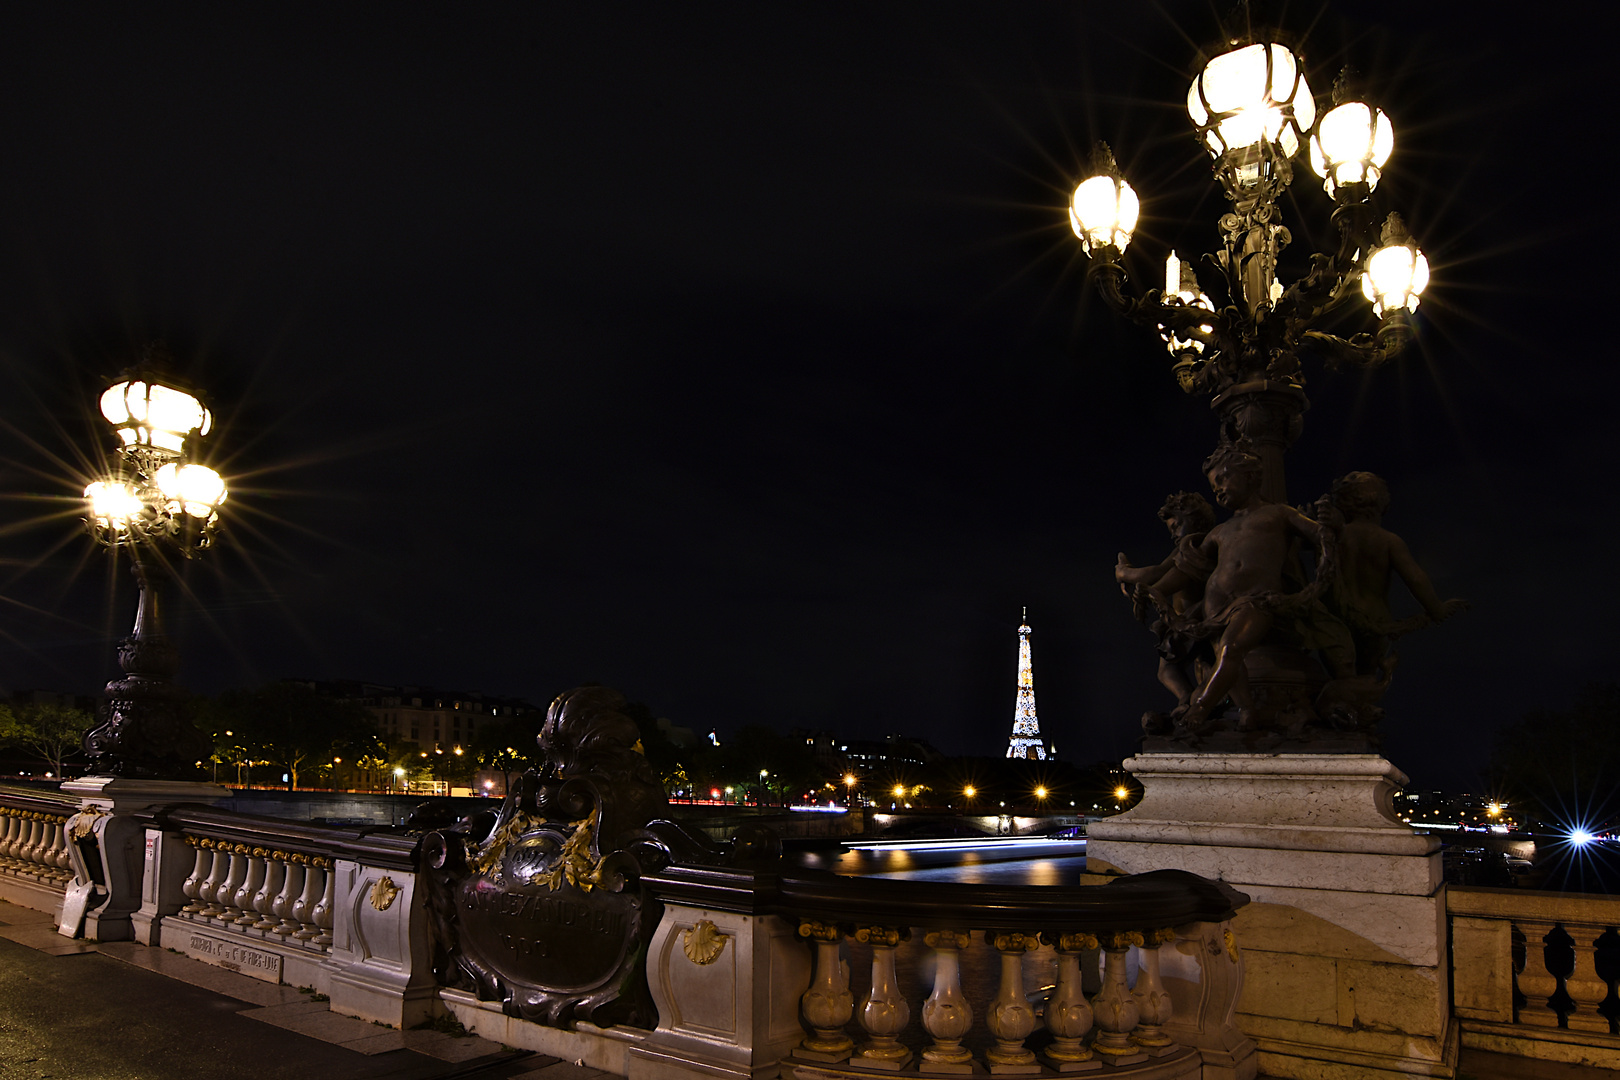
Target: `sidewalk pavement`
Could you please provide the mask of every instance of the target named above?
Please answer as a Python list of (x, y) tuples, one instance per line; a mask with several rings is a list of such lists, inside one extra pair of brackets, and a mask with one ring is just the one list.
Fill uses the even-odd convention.
[(129, 942), (97, 944), (59, 936), (49, 915), (0, 901), (0, 1080), (219, 1080), (245, 1076), (260, 1080), (432, 1080), (467, 1077), (471, 1080), (617, 1080), (614, 1075), (548, 1056), (511, 1049), (477, 1037), (434, 1030), (398, 1030), (331, 1013), (325, 1003), (298, 989), (267, 983), (170, 952)]

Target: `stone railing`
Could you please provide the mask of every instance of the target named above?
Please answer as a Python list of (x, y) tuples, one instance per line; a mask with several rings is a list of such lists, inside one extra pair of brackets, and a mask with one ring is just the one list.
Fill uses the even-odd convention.
[(903, 1068), (908, 1075), (948, 1077), (973, 1072), (1079, 1072), (1109, 1066), (1108, 1075), (1222, 1078), (1253, 1077), (1255, 1046), (1234, 1027), (1233, 1016), (1241, 984), (1241, 960), (1227, 921), (1246, 898), (1223, 885), (1173, 870), (1125, 878), (1109, 885), (1031, 888), (775, 874), (679, 866), (642, 879), (666, 907), (648, 952), (649, 984), (659, 1012), (659, 1028), (627, 1051), (628, 1076), (758, 1075), (778, 1064), (782, 1075), (802, 1080), (881, 1075)]
[(421, 899), (416, 889), (415, 838), (384, 829), (330, 827), (238, 814), (197, 805), (155, 809), (146, 813), (146, 862), (140, 909), (131, 916), (134, 938), (270, 981), (310, 987), (331, 997), (333, 1011), (403, 1026), (428, 1018), (437, 1008)]
[(55, 793), (8, 787), (0, 790), (0, 898), (34, 909), (54, 912), (60, 909), (65, 888), (73, 877), (65, 829), (66, 821), (78, 810), (78, 801)]
[(1527, 1057), (1620, 1069), (1620, 927), (1620, 897), (1489, 888), (1449, 887), (1446, 896), (1451, 928), (1454, 1013), (1460, 1023), (1462, 1046)]

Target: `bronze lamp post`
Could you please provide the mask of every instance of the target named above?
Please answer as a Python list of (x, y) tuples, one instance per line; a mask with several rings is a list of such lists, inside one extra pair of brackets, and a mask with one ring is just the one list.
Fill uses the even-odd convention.
[(212, 544), (219, 522), (218, 506), (226, 499), (226, 484), (217, 472), (201, 462), (202, 440), (212, 429), (212, 416), (196, 394), (159, 373), (149, 359), (120, 377), (99, 396), (100, 411), (119, 440), (110, 471), (85, 487), (87, 529), (101, 545), (128, 553), (140, 593), (132, 634), (120, 642), (118, 654), (123, 676), (108, 683), (99, 725), (83, 739), (91, 773), (142, 779), (174, 779), (189, 776), (207, 749), (207, 738), (192, 726), (183, 711), (184, 693), (171, 681), (178, 668), (178, 652), (162, 626), (162, 591), (178, 559), (194, 558)]
[[(1070, 223), (1090, 259), (1088, 277), (1110, 308), (1136, 322), (1155, 327), (1168, 345), (1177, 382), (1187, 393), (1208, 393), (1222, 421), (1222, 444), (1246, 437), (1265, 465), (1264, 494), (1271, 501), (1286, 502), (1282, 457), (1300, 430), (1306, 403), (1298, 352), (1308, 343), (1323, 355), (1328, 366), (1382, 364), (1411, 340), (1410, 316), (1428, 279), (1427, 262), (1396, 213), (1375, 227), (1370, 198), (1396, 142), (1386, 114), (1353, 92), (1348, 72), (1334, 85), (1333, 106), (1320, 117), (1300, 64), (1289, 48), (1272, 41), (1235, 39), (1207, 61), (1191, 84), (1186, 103), (1198, 141), (1212, 158), (1213, 172), (1230, 205), (1218, 221), (1222, 242), (1200, 269), (1168, 253), (1165, 287), (1130, 297), (1121, 258), (1135, 230), (1140, 202), (1104, 144), (1097, 144), (1092, 175), (1077, 186), (1070, 205)], [(1278, 256), (1293, 238), (1281, 220), (1279, 200), (1295, 177), (1294, 158), (1306, 148), (1310, 164), (1335, 204), (1331, 219), (1340, 241), (1333, 251), (1311, 255), (1305, 274), (1287, 285), (1278, 278)], [(1365, 297), (1380, 320), (1377, 332), (1344, 339), (1315, 328), (1330, 312)]]

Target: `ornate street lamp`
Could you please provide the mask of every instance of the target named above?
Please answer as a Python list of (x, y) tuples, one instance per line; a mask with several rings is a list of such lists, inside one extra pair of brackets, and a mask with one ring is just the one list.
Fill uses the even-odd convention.
[(110, 472), (86, 486), (86, 526), (98, 542), (115, 551), (127, 551), (140, 593), (132, 634), (120, 643), (118, 656), (125, 675), (108, 683), (101, 724), (84, 737), (91, 773), (146, 779), (171, 779), (189, 776), (207, 752), (208, 739), (188, 722), (181, 707), (185, 694), (171, 681), (178, 668), (178, 652), (161, 625), (162, 586), (172, 576), (174, 560), (194, 558), (213, 542), (219, 523), (218, 507), (226, 500), (226, 485), (218, 473), (201, 462), (201, 440), (212, 429), (212, 417), (197, 395), (161, 373), (150, 352), (137, 367), (125, 373), (99, 396), (100, 410), (119, 440)]
[[(1090, 259), (1088, 276), (1111, 309), (1160, 331), (1174, 359), (1172, 371), (1184, 392), (1209, 394), (1222, 422), (1221, 443), (1247, 437), (1266, 467), (1262, 493), (1272, 501), (1286, 501), (1282, 456), (1299, 432), (1306, 406), (1298, 351), (1309, 342), (1332, 368), (1347, 363), (1376, 367), (1398, 353), (1411, 340), (1410, 316), (1428, 279), (1428, 264), (1397, 214), (1375, 229), (1369, 199), (1395, 146), (1394, 130), (1384, 112), (1353, 94), (1348, 72), (1334, 85), (1333, 108), (1320, 118), (1299, 60), (1286, 46), (1270, 40), (1237, 40), (1206, 61), (1187, 94), (1187, 111), (1230, 206), (1218, 221), (1223, 244), (1207, 261), (1206, 278), (1172, 252), (1167, 261), (1165, 288), (1130, 297), (1121, 258), (1135, 228), (1140, 202), (1104, 144), (1097, 144), (1092, 175), (1077, 185), (1070, 207), (1071, 225)], [(1278, 256), (1293, 238), (1281, 221), (1279, 200), (1294, 178), (1293, 158), (1308, 146), (1308, 157), (1335, 205), (1331, 218), (1340, 239), (1336, 250), (1311, 256), (1306, 273), (1290, 284), (1278, 279)], [(1313, 328), (1331, 312), (1361, 295), (1371, 300), (1380, 324), (1377, 334), (1344, 339)]]

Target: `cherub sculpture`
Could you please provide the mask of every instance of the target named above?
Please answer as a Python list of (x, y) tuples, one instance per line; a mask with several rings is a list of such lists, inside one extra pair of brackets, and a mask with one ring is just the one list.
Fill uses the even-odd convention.
[[(1355, 648), (1357, 676), (1379, 676), (1386, 664), (1392, 640), (1428, 624), (1441, 622), (1469, 606), (1463, 599), (1441, 600), (1431, 581), (1409, 552), (1406, 542), (1380, 524), (1390, 500), (1387, 483), (1374, 473), (1359, 471), (1340, 477), (1317, 503), (1318, 516), (1339, 532), (1339, 572), (1324, 596), (1328, 608), (1348, 626)], [(1403, 620), (1394, 619), (1388, 603), (1389, 588), (1398, 576), (1422, 608), (1422, 614)]]
[[(1310, 608), (1336, 573), (1336, 539), (1333, 532), (1287, 505), (1269, 501), (1261, 493), (1262, 463), (1243, 440), (1218, 448), (1203, 465), (1218, 504), (1232, 512), (1230, 518), (1211, 529), (1199, 543), (1177, 546), (1173, 567), (1158, 578), (1151, 591), (1165, 597), (1204, 582), (1203, 618), (1189, 632), (1217, 638), (1214, 667), (1185, 708), (1176, 709), (1177, 728), (1194, 733), (1201, 729), (1229, 694), (1239, 708), (1237, 728), (1250, 729), (1260, 725), (1245, 666), (1247, 654), (1266, 640), (1281, 616), (1291, 616)], [(1284, 591), (1294, 540), (1303, 538), (1317, 550), (1316, 579), (1297, 593)]]
[(1158, 639), (1158, 680), (1176, 697), (1178, 706), (1187, 707), (1211, 655), (1202, 639), (1187, 631), (1187, 626), (1199, 619), (1204, 592), (1202, 580), (1189, 580), (1184, 587), (1167, 594), (1154, 589), (1176, 566), (1176, 552), (1186, 545), (1196, 547), (1215, 524), (1215, 511), (1202, 495), (1183, 491), (1170, 495), (1157, 513), (1170, 532), (1174, 548), (1160, 564), (1135, 568), (1121, 551), (1114, 575), (1124, 594), (1131, 598), (1137, 618), (1148, 625)]

